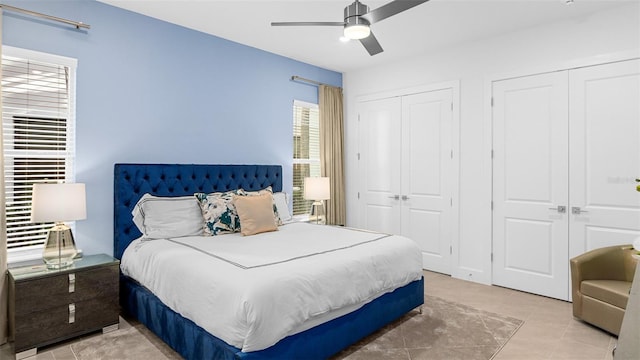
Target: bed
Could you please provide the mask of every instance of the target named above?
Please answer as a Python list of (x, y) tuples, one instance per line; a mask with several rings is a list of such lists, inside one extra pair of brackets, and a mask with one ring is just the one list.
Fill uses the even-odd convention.
[[(424, 299), (424, 281), (422, 277), (400, 287), (380, 295), (348, 312), (285, 337), (269, 347), (253, 351), (243, 351), (242, 346), (234, 346), (207, 331), (195, 322), (175, 311), (139, 282), (121, 274), (121, 305), (124, 313), (137, 319), (186, 359), (320, 359), (329, 357), (417, 307), (422, 306)], [(278, 165), (204, 165), (182, 164), (116, 164), (114, 170), (114, 256), (121, 260), (126, 248), (142, 235), (131, 218), (132, 209), (144, 194), (160, 196), (189, 196), (197, 192), (207, 193), (228, 191), (241, 188), (248, 191), (257, 191), (270, 186), (275, 193), (282, 190), (282, 168)], [(278, 233), (301, 231), (300, 224), (293, 224)]]

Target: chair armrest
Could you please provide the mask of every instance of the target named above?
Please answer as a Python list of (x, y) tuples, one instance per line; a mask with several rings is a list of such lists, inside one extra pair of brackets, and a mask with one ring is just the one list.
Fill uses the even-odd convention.
[(609, 280), (632, 281), (627, 278), (626, 263), (626, 257), (631, 255), (625, 252), (632, 246), (628, 245), (616, 245), (592, 250), (576, 257), (570, 260), (571, 272), (572, 279), (578, 280), (578, 285), (581, 281), (588, 280)]

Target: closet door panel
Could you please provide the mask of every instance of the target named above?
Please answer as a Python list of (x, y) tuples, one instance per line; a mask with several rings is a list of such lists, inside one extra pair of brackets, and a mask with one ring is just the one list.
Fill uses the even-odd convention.
[(618, 244), (632, 243), (640, 234), (640, 194), (636, 192), (634, 179), (640, 176), (640, 59), (576, 69), (569, 72), (570, 116), (570, 194), (571, 208), (578, 208), (571, 213), (570, 244), (570, 256), (576, 256), (591, 249)]
[(401, 204), (400, 195), (400, 181), (401, 165), (400, 161), (401, 119), (401, 103), (400, 98), (385, 99), (360, 103), (360, 136), (363, 148), (361, 152), (360, 164), (363, 175), (362, 196), (364, 227), (371, 230), (388, 233), (399, 234), (401, 230), (400, 223), (400, 208)]
[(418, 244), (423, 254), (423, 268), (448, 274), (449, 269), (445, 267), (436, 267), (432, 258), (440, 258), (445, 257), (448, 253), (448, 249), (442, 249), (442, 243), (441, 239), (442, 233), (442, 213), (439, 211), (434, 211), (412, 208), (408, 208), (405, 216), (407, 216), (406, 223), (412, 226), (407, 226), (406, 231), (403, 235), (415, 240)]
[(402, 99), (402, 196), (402, 234), (415, 240), (422, 250), (424, 269), (450, 274), (451, 268), (451, 230), (452, 226), (451, 205), (451, 186), (452, 112), (452, 89), (446, 89), (405, 96)]
[(558, 206), (568, 206), (568, 158), (567, 77), (566, 72), (558, 72), (493, 82), (494, 107), (493, 112), (493, 283), (498, 285), (566, 300), (568, 296), (568, 214)]

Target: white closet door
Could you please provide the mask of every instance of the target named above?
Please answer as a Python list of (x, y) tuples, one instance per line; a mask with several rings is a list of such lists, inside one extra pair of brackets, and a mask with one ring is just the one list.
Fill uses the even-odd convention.
[(559, 72), (493, 82), (493, 144), (494, 148), (493, 175), (493, 284), (562, 299), (568, 300), (568, 214), (559, 207), (568, 205), (568, 137), (567, 72)]
[(571, 209), (576, 208), (576, 213), (571, 212), (570, 239), (570, 256), (573, 257), (591, 249), (618, 244), (632, 243), (640, 234), (640, 193), (636, 192), (634, 178), (640, 177), (640, 59), (584, 68), (570, 71), (570, 180)]
[(401, 101), (399, 97), (359, 103), (361, 150), (360, 167), (363, 191), (362, 196), (363, 227), (370, 230), (394, 234), (400, 234), (401, 230), (400, 206), (401, 168), (400, 156), (401, 126)]
[(409, 237), (418, 243), (423, 252), (423, 268), (447, 274), (451, 274), (451, 255), (450, 250), (452, 233), (451, 177), (452, 121), (452, 89), (447, 89), (405, 96), (402, 99), (402, 192), (401, 196), (402, 208), (402, 235)]

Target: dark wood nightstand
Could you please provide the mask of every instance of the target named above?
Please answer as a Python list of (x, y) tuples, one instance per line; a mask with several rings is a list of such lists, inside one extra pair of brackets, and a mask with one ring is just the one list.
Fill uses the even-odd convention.
[(105, 332), (117, 329), (119, 321), (119, 261), (107, 255), (90, 255), (76, 260), (72, 266), (64, 269), (56, 270), (47, 269), (45, 265), (15, 267), (8, 270), (9, 282), (9, 324), (17, 359), (35, 355), (37, 348), (101, 329)]

